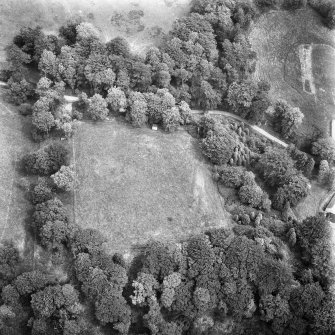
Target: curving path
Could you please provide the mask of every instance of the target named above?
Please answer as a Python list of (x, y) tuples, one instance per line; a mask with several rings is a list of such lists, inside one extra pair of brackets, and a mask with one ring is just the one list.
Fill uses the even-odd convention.
[[(251, 124), (244, 119), (236, 115), (229, 112), (217, 110), (211, 110), (206, 112), (210, 115), (221, 115), (229, 117), (241, 122), (243, 122), (255, 131), (260, 134), (267, 138), (273, 142), (275, 142), (285, 148), (289, 145), (261, 128), (257, 126)], [(72, 103), (79, 100), (78, 97), (74, 96), (64, 95), (64, 97), (66, 104), (66, 108), (71, 110), (72, 108)], [(194, 114), (204, 114), (204, 111), (200, 110), (192, 110), (193, 115)], [(0, 81), (0, 86), (6, 86), (8, 85), (4, 82)]]
[[(269, 133), (263, 129), (257, 126), (250, 124), (249, 122), (242, 118), (232, 113), (224, 111), (217, 110), (213, 111), (211, 110), (207, 112), (207, 114), (212, 115), (221, 115), (232, 118), (236, 120), (244, 123), (249, 126), (253, 130), (267, 138), (273, 142), (275, 142), (285, 148), (288, 147), (288, 144), (274, 136)], [(204, 114), (204, 111), (198, 110), (192, 110), (193, 115), (194, 114)]]

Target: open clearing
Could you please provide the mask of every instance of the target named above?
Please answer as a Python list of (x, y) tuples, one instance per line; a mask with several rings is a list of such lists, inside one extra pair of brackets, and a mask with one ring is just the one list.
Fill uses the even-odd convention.
[(151, 45), (156, 44), (160, 41), (164, 34), (170, 30), (173, 23), (176, 18), (184, 15), (189, 9), (190, 0), (79, 0), (2, 0), (0, 4), (0, 60), (4, 58), (4, 53), (3, 49), (11, 40), (20, 27), (27, 25), (34, 27), (40, 24), (46, 33), (56, 33), (59, 27), (63, 24), (71, 17), (81, 17), (86, 21), (91, 22), (98, 28), (101, 33), (102, 40), (106, 41), (117, 36), (123, 36), (127, 38), (134, 52), (142, 52)]
[(223, 203), (207, 165), (198, 150), (194, 139), (186, 131), (179, 131), (173, 134), (169, 134), (159, 131), (155, 132), (148, 128), (136, 129), (118, 120), (114, 120), (110, 122), (98, 123), (82, 122), (74, 138), (75, 162), (79, 183), (75, 193), (75, 221), (84, 228), (90, 227), (98, 229), (108, 240), (108, 250), (115, 252), (129, 252), (132, 245), (135, 249), (151, 239), (162, 240), (181, 240), (192, 234), (198, 233), (210, 227), (226, 226), (230, 220), (223, 208)]
[(317, 132), (327, 133), (329, 129), (329, 123), (335, 112), (333, 96), (334, 87), (332, 78), (335, 67), (335, 60), (331, 51), (335, 44), (335, 33), (324, 27), (319, 16), (311, 8), (307, 8), (291, 12), (285, 11), (272, 11), (261, 16), (252, 27), (249, 37), (252, 45), (258, 56), (258, 60), (254, 79), (264, 79), (269, 81), (272, 87), (271, 94), (274, 99), (283, 98), (293, 105), (301, 108), (305, 116), (300, 132), (302, 138), (310, 138)]
[(30, 253), (32, 240), (26, 233), (25, 228), (25, 221), (27, 217), (27, 212), (31, 207), (29, 200), (26, 197), (24, 192), (20, 187), (18, 183), (21, 177), (17, 167), (16, 160), (26, 152), (32, 150), (34, 145), (30, 140), (27, 133), (27, 129), (30, 129), (29, 124), (29, 120), (19, 116), (14, 108), (4, 102), (0, 98), (0, 190), (1, 194), (0, 203), (0, 242), (7, 240), (13, 240), (21, 252)]
[(311, 191), (309, 195), (301, 202), (298, 204), (294, 210), (295, 215), (296, 215), (299, 220), (303, 220), (308, 217), (316, 215), (320, 210), (321, 205), (323, 201), (327, 195), (328, 191), (324, 188), (326, 187), (321, 187), (317, 181), (313, 181), (311, 184)]

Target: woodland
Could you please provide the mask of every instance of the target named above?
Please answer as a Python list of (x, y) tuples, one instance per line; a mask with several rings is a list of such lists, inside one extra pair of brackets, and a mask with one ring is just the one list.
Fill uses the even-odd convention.
[[(332, 287), (334, 279), (329, 238), (332, 232), (328, 218), (322, 213), (300, 220), (295, 217), (294, 208), (308, 196), (312, 179), (330, 190), (335, 190), (335, 141), (326, 134), (319, 134), (310, 141), (308, 149), (303, 151), (296, 144), (296, 133), (304, 117), (303, 111), (283, 100), (273, 100), (270, 94), (271, 83), (253, 80), (258, 55), (251, 48), (247, 33), (253, 21), (269, 10), (291, 11), (310, 6), (319, 13), (323, 24), (330, 29), (335, 29), (335, 7), (331, 1), (297, 0), (194, 0), (189, 14), (177, 20), (161, 45), (149, 49), (144, 56), (133, 54), (127, 41), (119, 36), (104, 44), (99, 37), (99, 33), (92, 24), (78, 20), (71, 20), (59, 29), (59, 35), (46, 35), (39, 26), (22, 28), (7, 48), (7, 66), (0, 74), (8, 86), (6, 99), (18, 107), (20, 113), (31, 120), (31, 140), (40, 143), (40, 149), (27, 153), (20, 158), (20, 169), (37, 181), (25, 187), (33, 207), (27, 229), (55, 266), (61, 266), (66, 276), (61, 277), (41, 264), (36, 266), (27, 261), (10, 240), (0, 247), (0, 333), (5, 335), (30, 334), (62, 334), (66, 335), (131, 334), (173, 335), (192, 334), (241, 334), (329, 335), (335, 332), (334, 296)], [(222, 187), (233, 191), (236, 198), (235, 205), (229, 207), (232, 220), (232, 227), (211, 229), (179, 243), (148, 242), (130, 264), (119, 254), (111, 254), (104, 246), (104, 233), (94, 229), (84, 229), (70, 218), (67, 208), (60, 199), (63, 194), (71, 194), (76, 182), (75, 168), (71, 163), (68, 141), (76, 132), (77, 123), (87, 121), (102, 122), (111, 117), (122, 117), (135, 128), (156, 125), (171, 136), (182, 126), (196, 138), (200, 149), (212, 169), (213, 179)], [(271, 129), (290, 145), (284, 149), (253, 132), (247, 124), (262, 125), (266, 120)], [(191, 111), (226, 110), (242, 118), (245, 122), (221, 118), (205, 113), (198, 117)], [(67, 110), (64, 94), (78, 97), (71, 110)], [(30, 79), (32, 73), (39, 73), (37, 84)], [(267, 112), (270, 107), (274, 112), (269, 119)]]

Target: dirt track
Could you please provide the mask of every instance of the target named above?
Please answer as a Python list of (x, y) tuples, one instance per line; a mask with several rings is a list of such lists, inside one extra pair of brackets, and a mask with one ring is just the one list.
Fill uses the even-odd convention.
[[(209, 116), (210, 115), (221, 115), (229, 117), (241, 122), (243, 122), (255, 131), (261, 135), (264, 136), (273, 142), (275, 142), (281, 146), (287, 148), (288, 144), (274, 136), (267, 132), (263, 129), (257, 126), (251, 124), (247, 121), (234, 114), (229, 112), (216, 110), (217, 111), (208, 111)], [(193, 115), (194, 114), (203, 114), (204, 112), (200, 110), (192, 110)]]

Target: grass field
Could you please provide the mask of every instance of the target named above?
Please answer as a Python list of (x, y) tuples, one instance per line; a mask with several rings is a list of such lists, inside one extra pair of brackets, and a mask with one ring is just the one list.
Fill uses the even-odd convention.
[(4, 54), (3, 48), (9, 43), (19, 28), (26, 25), (34, 27), (40, 24), (46, 33), (55, 33), (61, 25), (65, 23), (68, 18), (77, 16), (81, 17), (86, 21), (91, 22), (100, 30), (102, 40), (107, 41), (112, 38), (118, 36), (125, 36), (129, 41), (133, 51), (141, 53), (148, 47), (159, 42), (165, 32), (169, 31), (175, 19), (181, 16), (189, 10), (190, 0), (76, 0), (2, 0), (0, 3), (0, 60), (3, 60)]
[[(272, 11), (260, 17), (253, 26), (250, 32), (250, 41), (258, 56), (258, 61), (255, 75), (255, 79), (266, 79), (272, 84), (271, 94), (274, 99), (283, 98), (293, 105), (300, 107), (305, 116), (300, 132), (301, 138), (310, 138), (316, 132), (328, 132), (330, 119), (333, 118), (335, 110), (332, 98), (332, 78), (328, 76), (326, 81), (319, 76), (323, 74), (331, 74), (335, 68), (335, 60), (330, 56), (332, 48), (335, 44), (335, 33), (325, 28), (319, 17), (310, 7), (292, 12), (282, 11)], [(309, 75), (313, 77), (316, 90), (315, 94), (305, 91), (302, 79), (305, 77), (302, 70), (311, 68), (313, 72)], [(311, 60), (312, 64), (302, 64), (299, 55), (299, 51), (302, 45), (311, 46), (312, 52)], [(325, 44), (329, 47), (319, 47)]]
[(194, 139), (184, 131), (169, 134), (149, 129), (135, 129), (120, 121), (114, 120), (107, 123), (81, 123), (74, 140), (75, 160), (76, 170), (79, 180), (79, 185), (75, 193), (75, 221), (83, 227), (97, 228), (109, 240), (108, 247), (110, 251), (128, 252), (151, 239), (166, 240), (179, 240), (213, 226), (224, 226), (229, 222), (216, 186), (212, 180), (210, 171), (197, 149)]
[(19, 185), (19, 181), (22, 176), (17, 168), (17, 160), (26, 152), (32, 150), (34, 145), (29, 138), (27, 131), (29, 128), (29, 120), (19, 116), (13, 107), (5, 103), (0, 99), (0, 190), (1, 194), (0, 203), (0, 242), (7, 240), (13, 240), (21, 252), (30, 253), (31, 251), (32, 241), (25, 229), (28, 212), (31, 208), (30, 201), (26, 198), (24, 190)]

